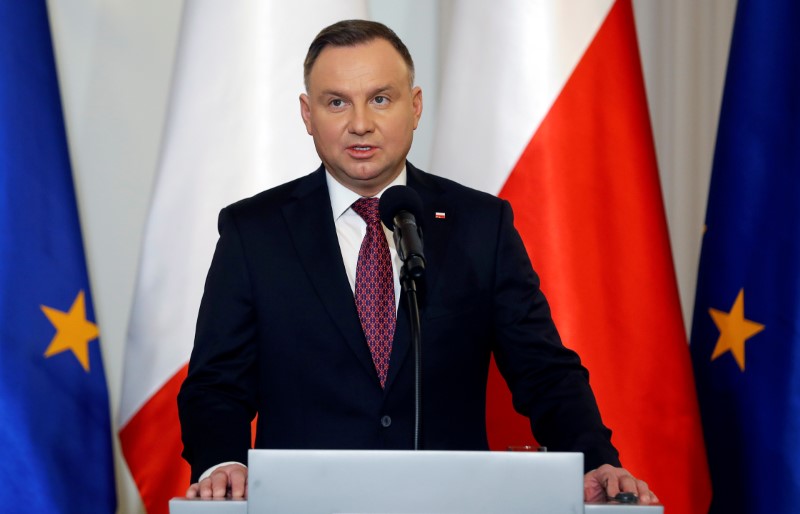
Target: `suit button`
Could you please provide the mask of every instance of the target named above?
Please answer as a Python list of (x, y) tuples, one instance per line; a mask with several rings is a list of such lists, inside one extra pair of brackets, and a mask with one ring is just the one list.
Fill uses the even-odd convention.
[(387, 415), (386, 415), (382, 417), (380, 421), (382, 426), (386, 428), (390, 427), (392, 422), (391, 417)]

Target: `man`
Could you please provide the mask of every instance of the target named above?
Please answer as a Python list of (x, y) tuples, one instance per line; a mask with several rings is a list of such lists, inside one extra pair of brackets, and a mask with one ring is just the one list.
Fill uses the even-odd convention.
[(424, 385), (422, 448), (427, 449), (486, 450), (485, 395), (490, 357), (493, 353), (512, 393), (516, 410), (529, 417), (537, 440), (554, 451), (583, 451), (586, 465), (585, 496), (588, 502), (624, 491), (638, 494), (641, 504), (657, 501), (646, 485), (623, 470), (600, 417), (585, 371), (576, 355), (563, 347), (506, 202), (418, 170), (405, 160), (422, 112), (422, 92), (414, 83), (413, 61), (404, 45), (389, 28), (374, 22), (350, 20), (325, 28), (312, 43), (305, 62), (306, 93), (300, 96), (301, 115), (323, 164), (315, 173), (224, 208), (219, 217), (220, 237), (206, 283), (189, 370), (179, 398), (185, 457), (193, 468), (188, 497), (246, 496), (246, 452), (250, 445), (250, 423), (257, 412), (256, 448), (405, 449), (412, 448), (413, 384), (408, 315), (398, 277), (400, 264), (393, 241), (374, 218), (375, 198), (392, 185), (408, 185), (422, 197), (427, 268), (422, 290), (423, 377)]

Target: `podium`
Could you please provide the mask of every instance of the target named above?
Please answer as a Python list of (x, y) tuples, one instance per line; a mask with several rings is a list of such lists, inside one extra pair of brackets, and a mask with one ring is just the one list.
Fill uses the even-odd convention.
[[(170, 501), (170, 514), (248, 514), (247, 502), (242, 500), (190, 500), (183, 498), (175, 498)], [(664, 507), (659, 505), (651, 506), (625, 505), (613, 504), (584, 504), (584, 514), (664, 514)], [(535, 506), (530, 513), (536, 513)]]
[(579, 453), (412, 451), (286, 450), (251, 450), (248, 456), (248, 501), (173, 499), (170, 503), (170, 514), (489, 514), (521, 514), (526, 513), (559, 514), (663, 514), (663, 507), (613, 504), (583, 504), (583, 455)]

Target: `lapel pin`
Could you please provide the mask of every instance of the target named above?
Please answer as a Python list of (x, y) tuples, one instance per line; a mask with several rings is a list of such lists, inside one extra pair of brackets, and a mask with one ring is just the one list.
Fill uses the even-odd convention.
[(446, 216), (445, 212), (435, 212), (435, 219), (445, 219), (446, 217)]

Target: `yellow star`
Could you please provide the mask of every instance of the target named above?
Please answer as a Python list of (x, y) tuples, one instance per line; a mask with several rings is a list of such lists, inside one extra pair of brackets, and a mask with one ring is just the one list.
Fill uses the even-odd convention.
[(764, 325), (748, 320), (744, 318), (744, 292), (741, 288), (729, 313), (711, 308), (709, 312), (712, 318), (720, 332), (720, 336), (714, 349), (711, 360), (715, 359), (727, 351), (732, 353), (741, 370), (745, 371), (745, 340), (764, 330)]
[(88, 348), (89, 342), (97, 338), (99, 334), (97, 326), (86, 319), (85, 302), (84, 292), (80, 290), (68, 313), (42, 305), (41, 309), (56, 329), (56, 334), (45, 352), (44, 356), (49, 357), (67, 350), (71, 350), (86, 372), (90, 371)]

